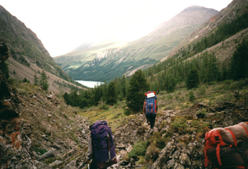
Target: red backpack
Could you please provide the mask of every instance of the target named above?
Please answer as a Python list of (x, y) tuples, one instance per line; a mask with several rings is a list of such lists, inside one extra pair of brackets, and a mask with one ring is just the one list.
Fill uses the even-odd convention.
[(146, 96), (145, 99), (144, 105), (143, 110), (144, 108), (143, 112), (145, 112), (147, 114), (152, 114), (150, 113), (156, 114), (157, 112), (157, 97), (155, 92), (153, 91), (148, 91), (150, 92), (146, 92), (145, 95)]
[(208, 168), (215, 168), (215, 169), (219, 168), (246, 169), (248, 166), (248, 123), (242, 122), (241, 123), (231, 126), (224, 128), (216, 128), (211, 130), (205, 134), (205, 144), (204, 149), (205, 163), (205, 167)]

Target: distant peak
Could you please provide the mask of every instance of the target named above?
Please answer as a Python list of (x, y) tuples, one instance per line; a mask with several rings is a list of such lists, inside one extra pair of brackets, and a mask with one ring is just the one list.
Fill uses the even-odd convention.
[(186, 12), (198, 10), (207, 10), (216, 11), (217, 13), (217, 10), (211, 8), (207, 8), (202, 6), (192, 6), (188, 7), (181, 12)]

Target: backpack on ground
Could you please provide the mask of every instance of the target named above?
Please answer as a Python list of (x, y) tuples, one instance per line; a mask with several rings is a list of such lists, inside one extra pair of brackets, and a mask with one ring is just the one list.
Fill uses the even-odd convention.
[(155, 92), (154, 91), (150, 91), (146, 93), (145, 94), (145, 101), (144, 105), (145, 111), (146, 114), (150, 114), (152, 113), (156, 114), (157, 110), (157, 97)]
[(96, 122), (90, 126), (91, 136), (92, 141), (93, 159), (95, 162), (98, 168), (105, 168), (114, 164), (117, 163), (116, 158), (115, 148), (114, 141), (111, 130), (108, 126), (106, 121), (98, 121)]
[(239, 169), (247, 169), (248, 167), (248, 123), (246, 122), (241, 122), (241, 123), (231, 126), (224, 128), (216, 128), (211, 130), (205, 134), (205, 144), (204, 148), (205, 162), (205, 167), (208, 168), (212, 168)]

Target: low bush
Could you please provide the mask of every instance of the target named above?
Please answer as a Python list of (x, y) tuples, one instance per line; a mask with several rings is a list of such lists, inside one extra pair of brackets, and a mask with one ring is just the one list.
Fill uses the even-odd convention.
[(145, 155), (148, 144), (148, 142), (143, 141), (139, 141), (141, 142), (137, 142), (136, 145), (135, 143), (132, 150), (128, 153), (128, 157), (131, 158), (136, 158), (138, 156), (143, 156)]

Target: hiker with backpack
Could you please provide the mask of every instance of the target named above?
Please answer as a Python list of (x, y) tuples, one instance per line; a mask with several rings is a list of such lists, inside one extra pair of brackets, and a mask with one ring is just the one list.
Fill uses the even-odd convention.
[(209, 131), (205, 134), (205, 144), (204, 148), (205, 162), (205, 166), (206, 168), (223, 169), (247, 169), (248, 167), (248, 123), (246, 122), (241, 122), (241, 123), (231, 126), (224, 128), (216, 128)]
[(150, 123), (150, 127), (153, 131), (154, 124), (155, 126), (155, 121), (156, 115), (158, 108), (157, 103), (157, 99), (156, 92), (152, 91), (150, 91), (145, 93), (145, 99), (143, 107), (143, 112), (145, 116), (148, 123), (149, 125)]
[(108, 126), (106, 121), (98, 121), (96, 122), (90, 126), (90, 132), (88, 150), (88, 158), (92, 160), (90, 164), (90, 169), (105, 169), (110, 166), (116, 163), (117, 163), (114, 141), (111, 130)]

